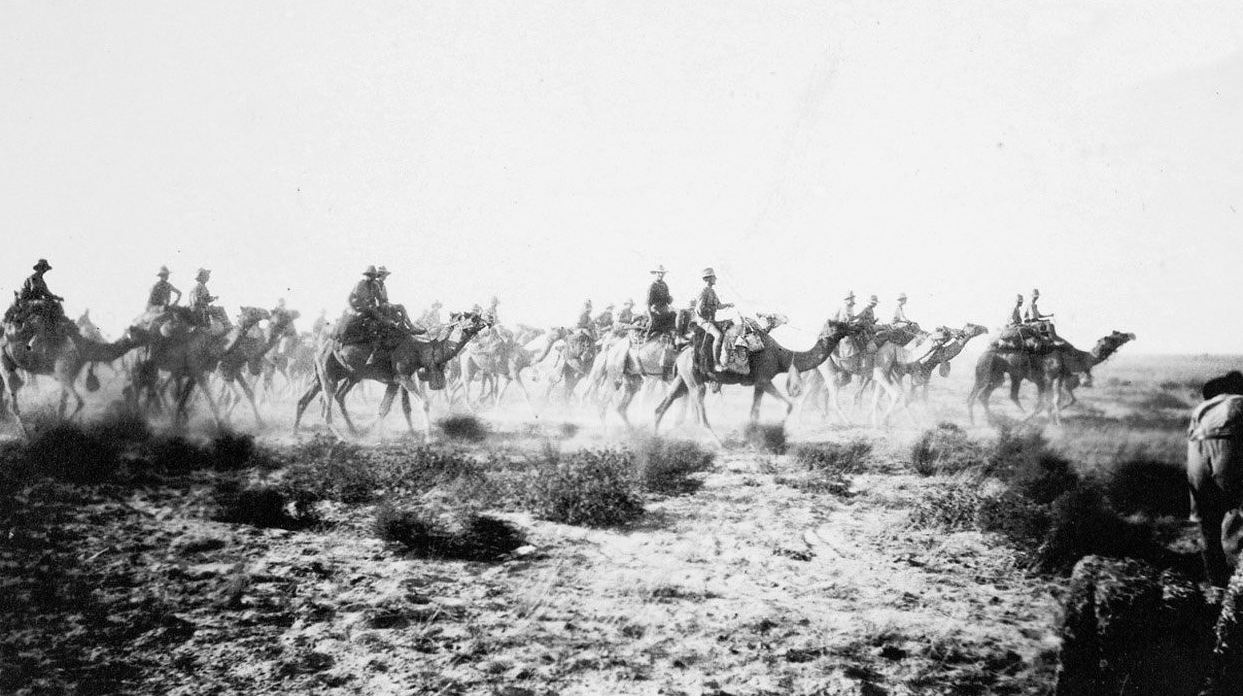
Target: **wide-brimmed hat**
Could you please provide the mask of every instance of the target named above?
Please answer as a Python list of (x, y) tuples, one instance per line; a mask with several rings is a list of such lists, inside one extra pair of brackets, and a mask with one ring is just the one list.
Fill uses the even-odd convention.
[(39, 271), (43, 271), (50, 270), (52, 268), (46, 259), (40, 258), (37, 262), (33, 267), (34, 270)]
[(1016, 295), (1016, 297), (1017, 301), (1021, 302), (1023, 299), (1023, 295), (1020, 293)]
[(608, 310), (613, 310), (615, 307), (615, 305), (611, 303), (607, 305), (606, 305), (605, 309)]
[(900, 301), (905, 301), (908, 299), (907, 295), (903, 292), (898, 295), (897, 300)]
[(392, 274), (385, 266), (381, 265), (376, 270), (376, 275), (382, 277), (387, 276)]
[(379, 274), (375, 265), (368, 265), (362, 274), (366, 276), (374, 277)]
[(1034, 296), (1038, 296), (1040, 293), (1040, 291), (1039, 290), (1034, 288), (1032, 291), (1032, 295)]
[(170, 275), (170, 271), (167, 266), (161, 266), (156, 275), (162, 277)]
[(844, 300), (849, 301), (853, 301), (857, 298), (856, 297), (853, 292), (854, 291), (848, 291), (847, 295), (844, 298)]
[(658, 264), (658, 265), (651, 269), (649, 273), (658, 274), (662, 274), (667, 273), (666, 268), (662, 265)]
[(701, 274), (701, 278), (716, 277), (713, 267), (708, 267), (703, 270)]
[(872, 303), (877, 303), (879, 302), (878, 297), (877, 295), (873, 294), (869, 296), (869, 302)]
[(196, 279), (201, 280), (205, 278), (210, 275), (211, 271), (210, 269), (203, 268), (199, 268), (196, 273)]
[(623, 304), (623, 306), (628, 307), (633, 306), (635, 303), (633, 299), (627, 299)]

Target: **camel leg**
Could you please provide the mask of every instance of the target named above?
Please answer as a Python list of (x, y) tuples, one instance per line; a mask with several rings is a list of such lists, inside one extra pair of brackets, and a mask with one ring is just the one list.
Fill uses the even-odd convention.
[(422, 393), (421, 388), (417, 381), (408, 377), (400, 377), (399, 382), (405, 389), (407, 394), (419, 400), (421, 406), (424, 413), (424, 443), (429, 445), (432, 441), (430, 407), (430, 401), (425, 394)]
[(9, 397), (7, 407), (9, 413), (14, 419), (17, 424), (23, 439), (29, 439), (29, 434), (21, 417), (20, 409), (18, 403), (18, 392), (21, 383), (20, 378), (16, 373), (15, 368), (10, 367), (7, 363), (7, 358), (0, 357), (0, 361), (6, 361), (4, 368), (6, 372), (3, 382), (9, 393)]
[(658, 433), (660, 422), (668, 408), (676, 401), (689, 393), (689, 388), (685, 380), (680, 375), (675, 378), (673, 387), (669, 393), (657, 406), (655, 410), (655, 417), (653, 429), (653, 434)]
[(355, 436), (359, 435), (359, 432), (348, 413), (348, 410), (345, 402), (345, 398), (353, 385), (347, 381), (338, 387), (334, 396), (343, 418), (351, 434)]
[[(786, 408), (786, 414), (783, 420), (788, 420), (795, 406), (794, 402), (781, 393), (771, 381), (764, 381), (762, 387), (762, 393), (770, 395), (785, 404)], [(753, 406), (756, 418), (758, 418), (759, 406), (758, 397)], [(757, 384), (757, 388), (761, 386)]]
[(221, 416), (216, 402), (211, 395), (206, 375), (202, 375), (193, 377), (190, 385), (198, 384), (208, 404), (217, 428), (222, 428), (222, 423)]
[(408, 391), (402, 389), (401, 396), (401, 401), (403, 413), (408, 429), (409, 434), (412, 438), (416, 435), (412, 420), (412, 411), (410, 395)]
[(237, 381), (240, 382), (235, 387), (240, 386), (241, 390), (251, 406), (255, 418), (256, 426), (260, 428), (264, 428), (264, 423), (257, 406), (253, 391), (244, 377), (239, 377)]
[(317, 379), (309, 387), (303, 395), (297, 402), (295, 420), (293, 428), (295, 433), (298, 432), (300, 421), (306, 408), (315, 397), (321, 390), (321, 384)]
[(642, 376), (636, 375), (625, 375), (623, 384), (616, 394), (616, 410), (628, 430), (634, 428), (628, 417), (628, 409), (634, 398), (641, 391), (643, 384), (643, 380)]

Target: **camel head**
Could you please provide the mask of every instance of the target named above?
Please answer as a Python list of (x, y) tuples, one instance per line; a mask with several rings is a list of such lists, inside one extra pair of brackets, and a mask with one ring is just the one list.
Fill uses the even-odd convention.
[(1123, 345), (1136, 339), (1135, 333), (1125, 333), (1114, 330), (1111, 334), (1098, 340), (1092, 352), (1099, 360), (1103, 360), (1108, 357)]
[(966, 323), (959, 333), (964, 340), (969, 340), (972, 338), (989, 333), (988, 329), (984, 326), (972, 323)]
[(237, 324), (242, 327), (248, 327), (252, 326), (260, 321), (270, 319), (271, 313), (266, 309), (256, 307), (244, 306), (241, 307), (238, 315)]

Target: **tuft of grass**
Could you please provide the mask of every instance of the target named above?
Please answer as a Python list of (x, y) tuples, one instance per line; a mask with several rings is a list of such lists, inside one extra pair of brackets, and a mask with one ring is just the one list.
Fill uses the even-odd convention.
[(744, 430), (743, 436), (746, 443), (762, 452), (774, 454), (784, 454), (787, 449), (787, 438), (783, 424), (769, 424), (749, 423)]
[(1121, 462), (1111, 470), (1103, 484), (1105, 494), (1111, 505), (1122, 514), (1129, 515), (1140, 513), (1159, 516), (1171, 516), (1185, 519), (1190, 511), (1185, 466), (1147, 458), (1137, 458)]
[(454, 441), (471, 442), (482, 442), (487, 439), (489, 432), (487, 425), (477, 417), (470, 415), (454, 415), (438, 420), (438, 426), (447, 438)]
[(851, 475), (863, 472), (873, 449), (873, 443), (863, 438), (857, 438), (844, 443), (830, 442), (800, 445), (793, 452), (795, 461), (802, 467), (810, 471), (817, 471), (840, 475)]
[(496, 561), (527, 543), (523, 531), (508, 521), (472, 512), (447, 514), (430, 506), (421, 506), (400, 508), (385, 504), (378, 507), (373, 524), (373, 532), (381, 539), (401, 545), (418, 556), (481, 561)]
[(913, 527), (949, 531), (965, 531), (975, 528), (977, 511), (980, 505), (981, 495), (971, 486), (950, 485), (936, 488), (917, 498), (909, 512), (909, 522)]
[(306, 527), (315, 521), (306, 500), (291, 500), (286, 488), (268, 485), (244, 485), (236, 479), (223, 479), (216, 484), (213, 493), (219, 512), (213, 517), (218, 521), (249, 525), (267, 528), (298, 529)]
[(642, 483), (636, 473), (631, 452), (616, 449), (582, 450), (563, 455), (546, 446), (530, 490), (528, 503), (536, 517), (565, 524), (599, 527), (615, 526), (633, 521), (645, 513), (640, 493)]
[(119, 469), (119, 448), (115, 442), (75, 423), (60, 422), (49, 425), (41, 425), (29, 443), (22, 449), (17, 462), (17, 479), (51, 478), (79, 484), (97, 484), (107, 480)]
[(942, 422), (934, 428), (924, 431), (912, 446), (910, 457), (910, 467), (922, 476), (958, 474), (969, 469), (986, 467), (988, 459), (988, 450), (984, 445), (971, 439), (963, 429), (954, 423)]
[(702, 481), (690, 476), (710, 469), (715, 458), (714, 454), (696, 443), (687, 441), (650, 438), (639, 443), (635, 452), (635, 462), (639, 476), (647, 490), (672, 495), (692, 493), (702, 487)]

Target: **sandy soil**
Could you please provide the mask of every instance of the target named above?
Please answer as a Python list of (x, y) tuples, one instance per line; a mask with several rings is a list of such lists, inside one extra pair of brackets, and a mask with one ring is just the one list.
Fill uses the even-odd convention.
[[(324, 504), (325, 526), (300, 531), (262, 529), (210, 521), (210, 472), (165, 485), (129, 489), (43, 485), (25, 493), (17, 514), (44, 520), (51, 536), (25, 532), (0, 547), (5, 632), (0, 690), (33, 693), (69, 691), (159, 694), (263, 693), (472, 694), (1042, 694), (1050, 691), (1058, 644), (1054, 633), (1061, 582), (1020, 571), (1013, 551), (996, 539), (973, 532), (948, 534), (915, 529), (907, 523), (909, 505), (930, 487), (957, 483), (912, 475), (903, 460), (919, 429), (946, 417), (962, 420), (963, 375), (935, 387), (931, 406), (898, 427), (883, 431), (827, 423), (814, 412), (789, 425), (793, 441), (870, 439), (876, 454), (845, 495), (802, 491), (788, 482), (800, 474), (791, 458), (735, 444), (722, 450), (697, 493), (648, 500), (646, 517), (630, 528), (605, 530), (578, 528), (501, 513), (525, 529), (531, 544), (500, 563), (422, 560), (381, 542), (370, 530), (373, 507)], [(507, 415), (491, 414), (496, 431), (536, 433), (571, 417), (550, 410), (536, 424), (517, 399)], [(738, 424), (749, 405), (749, 393), (729, 390), (712, 402), (714, 422)], [(584, 428), (561, 447), (589, 446), (618, 440), (620, 428), (583, 418)], [(50, 587), (75, 609), (52, 615), (36, 611)], [(293, 440), (284, 428), (259, 437), (267, 447), (287, 447)], [(1082, 394), (1088, 407), (1119, 397), (1100, 389)], [(781, 409), (769, 404), (764, 419), (775, 420)], [(537, 437), (505, 446), (537, 447)]]

